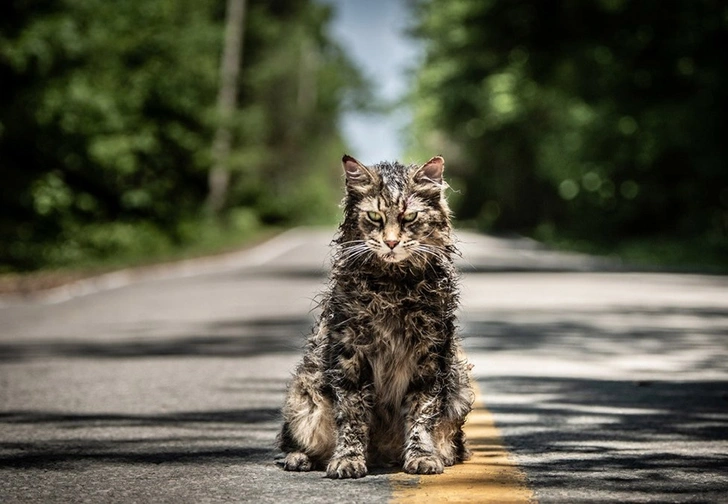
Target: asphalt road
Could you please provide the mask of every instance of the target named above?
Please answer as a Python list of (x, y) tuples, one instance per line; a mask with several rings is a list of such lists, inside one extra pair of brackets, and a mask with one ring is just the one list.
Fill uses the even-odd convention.
[[(65, 287), (32, 299), (0, 298), (0, 502), (387, 502), (392, 496), (394, 474), (382, 470), (357, 481), (330, 481), (320, 473), (285, 473), (277, 464), (273, 443), (286, 384), (313, 319), (316, 293), (322, 289), (331, 230), (300, 229), (289, 232), (255, 249), (207, 261), (184, 263), (140, 275), (124, 272)], [(462, 334), (486, 405), (539, 502), (728, 502), (728, 277), (620, 272), (614, 265), (586, 257), (549, 253), (525, 240), (503, 240), (463, 233), (463, 285)], [(417, 487), (416, 476), (403, 484)]]

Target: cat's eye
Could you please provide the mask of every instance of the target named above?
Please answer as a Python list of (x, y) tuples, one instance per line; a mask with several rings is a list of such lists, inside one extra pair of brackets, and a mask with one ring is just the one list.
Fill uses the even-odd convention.
[(407, 212), (402, 215), (402, 220), (404, 223), (408, 223), (412, 222), (417, 218), (418, 212)]
[(372, 221), (377, 223), (381, 223), (383, 219), (382, 215), (379, 213), (374, 211), (371, 211), (367, 212), (367, 217)]

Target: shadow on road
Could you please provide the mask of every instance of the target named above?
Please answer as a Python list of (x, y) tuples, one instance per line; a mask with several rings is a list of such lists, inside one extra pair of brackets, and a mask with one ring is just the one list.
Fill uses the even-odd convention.
[[(247, 429), (270, 431), (272, 436), (278, 427), (279, 410), (259, 408), (221, 411), (183, 412), (142, 415), (120, 414), (83, 414), (27, 411), (8, 412), (0, 414), (0, 425), (6, 429), (32, 426), (48, 433), (56, 432), (57, 436), (38, 441), (0, 442), (0, 468), (48, 468), (59, 469), (65, 466), (92, 462), (140, 464), (178, 464), (258, 462), (272, 459), (273, 447), (252, 445), (244, 434)], [(99, 436), (68, 437), (69, 432), (83, 433), (88, 430), (103, 434)], [(124, 436), (133, 433), (140, 437)], [(119, 439), (108, 439), (116, 435)]]
[[(275, 453), (273, 440), (280, 426), (279, 398), (285, 392), (285, 380), (271, 377), (256, 378), (245, 373), (222, 380), (218, 376), (216, 385), (198, 388), (214, 395), (229, 394), (215, 401), (244, 409), (201, 409), (197, 411), (170, 411), (162, 404), (156, 406), (151, 398), (139, 397), (139, 407), (132, 402), (115, 400), (113, 390), (128, 395), (124, 383), (131, 387), (145, 378), (124, 376), (124, 369), (152, 370), (156, 358), (160, 362), (170, 359), (166, 369), (173, 370), (177, 361), (183, 370), (207, 369), (208, 373), (200, 375), (199, 380), (203, 384), (213, 363), (202, 368), (181, 361), (185, 358), (225, 358), (240, 359), (240, 366), (246, 366), (245, 357), (300, 353), (312, 321), (310, 316), (283, 318), (227, 319), (203, 326), (182, 328), (189, 333), (172, 336), (155, 335), (156, 327), (130, 324), (110, 335), (86, 339), (50, 338), (39, 341), (14, 341), (0, 344), (0, 363), (7, 365), (22, 363), (42, 369), (48, 365), (59, 366), (59, 361), (80, 359), (108, 362), (109, 392), (100, 392), (98, 405), (85, 401), (98, 412), (89, 413), (78, 408), (84, 401), (63, 402), (70, 395), (60, 389), (58, 403), (53, 409), (32, 409), (32, 402), (28, 400), (29, 410), (4, 408), (0, 415), (0, 429), (4, 434), (0, 443), (0, 469), (35, 469), (40, 471), (89, 470), (110, 465), (181, 464), (202, 468), (210, 464), (272, 463)], [(44, 374), (39, 374), (32, 383), (43, 387)], [(128, 368), (130, 361), (142, 361), (141, 368)], [(149, 380), (159, 380), (163, 371), (157, 371)], [(151, 413), (137, 414), (138, 407)], [(191, 403), (200, 402), (200, 397), (192, 397)]]
[[(682, 371), (700, 371), (723, 370), (728, 357), (728, 311), (710, 307), (680, 308), (660, 308), (607, 307), (591, 311), (565, 312), (541, 311), (535, 310), (492, 314), (484, 313), (473, 315), (462, 321), (466, 350), (490, 354), (505, 353), (535, 357), (562, 357), (573, 360), (592, 361), (602, 366), (606, 358), (641, 361), (646, 366), (657, 366), (659, 370)], [(660, 367), (659, 358), (670, 359), (662, 362)]]
[[(496, 400), (488, 405), (500, 421), (500, 426), (535, 488), (567, 489), (582, 488), (586, 491), (624, 493), (637, 503), (640, 495), (651, 496), (653, 501), (660, 495), (691, 497), (690, 501), (717, 502), (724, 497), (728, 482), (728, 455), (724, 449), (728, 440), (728, 381), (699, 381), (691, 382), (665, 381), (643, 382), (603, 380), (508, 377), (499, 377), (482, 382), (486, 395), (494, 393)], [(498, 403), (497, 396), (515, 393), (519, 398), (518, 404)]]
[(279, 419), (279, 409), (253, 409), (229, 410), (222, 411), (182, 412), (154, 415), (96, 414), (72, 414), (28, 411), (10, 412), (0, 413), (0, 423), (9, 424), (54, 424), (59, 427), (91, 427), (166, 426), (180, 427), (190, 424), (247, 424), (260, 423)]
[(277, 317), (221, 321), (198, 328), (187, 328), (195, 333), (172, 337), (148, 335), (154, 328), (135, 334), (135, 330), (129, 330), (131, 337), (124, 339), (106, 340), (99, 338), (85, 340), (53, 339), (0, 343), (0, 362), (24, 361), (37, 358), (59, 357), (64, 358), (99, 358), (103, 359), (157, 357), (227, 357), (236, 358), (279, 353), (301, 353), (306, 337), (311, 329), (313, 319), (306, 317)]
[[(581, 492), (584, 503), (594, 496), (617, 496), (624, 501), (685, 501), (720, 502), (728, 489), (728, 383), (722, 379), (728, 359), (728, 311), (706, 305), (691, 307), (594, 307), (577, 312), (509, 308), (499, 312), (477, 311), (462, 319), (466, 350), (480, 356), (485, 363), (498, 360), (506, 366), (496, 370), (483, 370), (480, 376), (488, 406), (535, 488)], [(273, 439), (279, 427), (279, 400), (283, 394), (285, 379), (249, 379), (257, 374), (229, 373), (220, 387), (199, 388), (198, 394), (229, 392), (215, 408), (203, 397), (201, 410), (141, 414), (137, 401), (115, 403), (111, 396), (108, 412), (83, 413), (84, 396), (60, 405), (61, 413), (48, 406), (25, 410), (23, 405), (10, 407), (0, 414), (0, 428), (6, 435), (0, 445), (0, 469), (32, 469), (33, 478), (41, 473), (121, 464), (142, 466), (141, 474), (154, 464), (198, 466), (247, 463), (268, 467), (274, 459)], [(46, 379), (35, 372), (49, 361), (68, 360), (68, 381), (55, 388), (73, 387), (73, 374), (82, 359), (103, 361), (93, 370), (112, 368), (107, 383), (124, 382), (127, 389), (129, 376), (117, 371), (130, 363), (147, 371), (167, 358), (192, 358), (184, 364), (218, 366), (212, 358), (238, 358), (243, 366), (245, 357), (299, 355), (312, 324), (311, 316), (219, 320), (200, 325), (130, 322), (108, 329), (113, 332), (66, 338), (48, 336), (45, 340), (3, 342), (0, 346), (0, 362), (12, 369), (15, 363), (25, 363), (31, 385)], [(563, 362), (580, 365), (580, 374), (557, 367)], [(185, 391), (178, 396), (183, 410), (191, 409)], [(526, 358), (535, 364), (532, 368), (521, 364)], [(180, 376), (198, 369), (190, 365)], [(635, 372), (619, 374), (620, 366)], [(644, 369), (650, 377), (636, 379)], [(178, 384), (169, 378), (169, 391)], [(16, 395), (28, 390), (16, 387)], [(25, 480), (15, 479), (19, 489)], [(178, 363), (169, 359), (170, 369)]]
[(480, 382), (488, 404), (507, 442), (528, 474), (532, 486), (542, 492), (540, 496), (558, 496), (560, 491), (570, 491), (570, 498), (590, 503), (597, 496), (617, 496), (625, 502), (722, 502), (728, 489), (728, 381), (722, 379), (728, 357), (728, 311), (711, 307), (673, 308), (626, 307), (580, 312), (509, 312), (471, 316), (463, 325), (466, 350), (482, 356), (482, 365), (521, 361), (533, 363), (517, 367), (522, 374), (515, 375), (512, 367), (480, 370)]

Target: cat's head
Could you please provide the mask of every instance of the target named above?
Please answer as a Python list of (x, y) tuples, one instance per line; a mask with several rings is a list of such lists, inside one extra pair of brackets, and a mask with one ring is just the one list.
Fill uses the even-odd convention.
[(345, 220), (342, 226), (342, 236), (339, 241), (346, 257), (374, 260), (390, 264), (426, 264), (432, 257), (448, 255), (452, 248), (450, 232), (450, 211), (444, 196), (446, 185), (443, 178), (444, 159), (438, 155), (422, 165), (405, 166), (399, 163), (381, 163), (371, 166), (366, 166), (346, 154), (342, 160), (346, 181)]

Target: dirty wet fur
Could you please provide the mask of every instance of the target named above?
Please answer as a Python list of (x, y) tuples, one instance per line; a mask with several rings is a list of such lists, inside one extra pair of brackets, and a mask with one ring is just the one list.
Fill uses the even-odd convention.
[(470, 457), (462, 427), (473, 401), (465, 358), (455, 333), (458, 290), (452, 255), (457, 253), (451, 233), (450, 212), (444, 197), (443, 160), (439, 155), (421, 166), (383, 163), (368, 167), (345, 155), (342, 163), (346, 179), (344, 218), (334, 242), (335, 252), (329, 287), (321, 299), (322, 314), (307, 343), (305, 354), (291, 381), (282, 413), (284, 422), (277, 441), (285, 456), (282, 467), (291, 472), (325, 468), (329, 478), (357, 478), (365, 476), (372, 465), (399, 466), (409, 473), (434, 474)]

